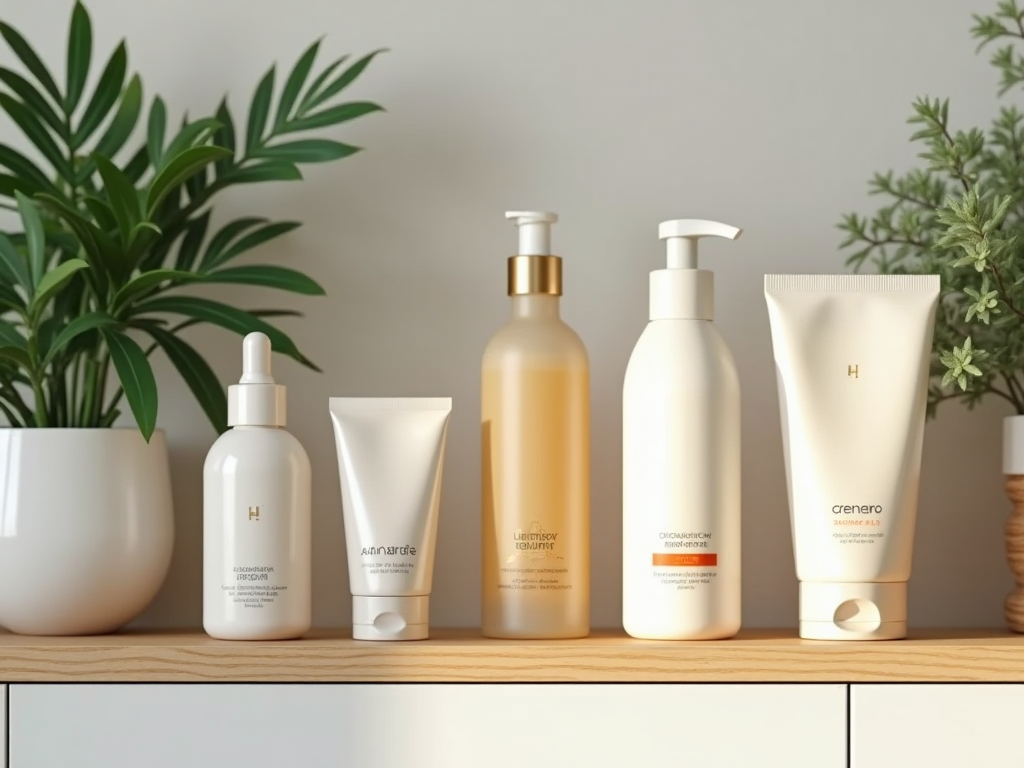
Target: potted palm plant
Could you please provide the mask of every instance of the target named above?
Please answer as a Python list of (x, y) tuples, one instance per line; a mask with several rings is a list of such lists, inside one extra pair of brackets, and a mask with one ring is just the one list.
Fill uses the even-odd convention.
[[(86, 87), (93, 66), (92, 25), (84, 4), (74, 5), (68, 35), (66, 76), (62, 86), (19, 31), (0, 20), (0, 34), (17, 68), (0, 67), (0, 108), (20, 132), (27, 151), (0, 140), (0, 207), (9, 209), (18, 223), (13, 231), (0, 234), (0, 411), (8, 424), (0, 434), (0, 624), (19, 634), (81, 634), (113, 631), (137, 615), (153, 598), (166, 576), (173, 544), (173, 518), (166, 441), (157, 427), (158, 389), (149, 358), (163, 353), (177, 369), (216, 431), (226, 429), (225, 390), (204, 358), (180, 333), (191, 325), (210, 324), (238, 334), (261, 331), (271, 338), (274, 350), (317, 370), (290, 338), (270, 321), (286, 311), (252, 311), (189, 293), (190, 286), (209, 284), (253, 285), (314, 296), (324, 293), (316, 282), (294, 269), (274, 264), (238, 264), (235, 259), (295, 229), (299, 223), (252, 216), (213, 226), (211, 203), (223, 191), (236, 185), (301, 179), (300, 165), (339, 160), (358, 151), (353, 145), (309, 135), (382, 109), (372, 102), (339, 102), (339, 96), (375, 58), (376, 51), (349, 63), (346, 56), (315, 72), (319, 41), (305, 50), (277, 89), (272, 66), (254, 90), (245, 123), (237, 129), (226, 98), (211, 116), (171, 123), (161, 98), (144, 99), (141, 77), (130, 73), (125, 41), (108, 57), (91, 90)], [(130, 411), (135, 427), (115, 427), (120, 413)]]
[[(918, 127), (911, 140), (922, 144), (924, 165), (900, 176), (890, 172), (873, 176), (869, 191), (884, 198), (886, 203), (870, 218), (848, 213), (840, 225), (847, 236), (842, 246), (855, 249), (847, 262), (856, 268), (869, 264), (882, 273), (940, 274), (942, 289), (936, 323), (929, 395), (929, 415), (934, 416), (941, 402), (958, 400), (970, 408), (987, 399), (1003, 400), (1013, 411), (1004, 421), (1003, 442), (1006, 488), (1015, 508), (1006, 525), (1007, 555), (1018, 586), (1005, 600), (1005, 615), (1011, 629), (1024, 633), (1024, 114), (1014, 104), (1003, 105), (989, 129), (955, 130), (950, 124), (948, 100), (921, 98), (915, 102), (910, 122)], [(1015, 0), (1000, 0), (993, 15), (975, 15), (972, 33), (982, 47), (1005, 40), (990, 59), (1001, 78), (999, 96), (1024, 83), (1024, 58), (1017, 47), (1024, 38), (1024, 12)]]

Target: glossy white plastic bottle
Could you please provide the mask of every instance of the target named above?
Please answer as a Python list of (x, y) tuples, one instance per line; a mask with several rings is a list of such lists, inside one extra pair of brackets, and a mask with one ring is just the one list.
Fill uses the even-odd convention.
[(271, 344), (266, 334), (250, 333), (243, 340), (243, 372), (239, 384), (228, 387), (228, 425), (233, 427), (216, 440), (204, 464), (204, 519), (203, 626), (208, 634), (218, 639), (243, 640), (291, 639), (302, 636), (311, 626), (311, 475), (309, 459), (301, 444), (283, 428), (286, 422), (285, 387), (275, 383), (271, 373)]
[(711, 234), (735, 240), (742, 230), (705, 220), (674, 220), (660, 224), (659, 238), (667, 240), (668, 268), (650, 273), (650, 321), (633, 351), (626, 371), (623, 395), (623, 627), (635, 638), (689, 640), (726, 638), (737, 634), (741, 624), (740, 539), (740, 391), (734, 359), (714, 324), (713, 272), (697, 269), (697, 239)]

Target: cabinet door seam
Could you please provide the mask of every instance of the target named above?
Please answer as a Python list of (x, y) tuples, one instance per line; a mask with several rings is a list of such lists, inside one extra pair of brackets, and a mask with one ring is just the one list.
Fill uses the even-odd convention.
[(6, 684), (4, 688), (4, 716), (4, 768), (10, 768), (11, 764), (11, 729), (10, 725), (11, 719), (11, 704), (10, 700), (11, 684)]
[(846, 684), (846, 768), (852, 768), (852, 688), (852, 684)]

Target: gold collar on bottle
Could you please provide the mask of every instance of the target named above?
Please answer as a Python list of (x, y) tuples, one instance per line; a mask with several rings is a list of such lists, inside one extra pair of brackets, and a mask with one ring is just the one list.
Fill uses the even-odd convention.
[(508, 295), (546, 294), (558, 296), (562, 296), (562, 261), (560, 257), (551, 255), (519, 255), (508, 258)]

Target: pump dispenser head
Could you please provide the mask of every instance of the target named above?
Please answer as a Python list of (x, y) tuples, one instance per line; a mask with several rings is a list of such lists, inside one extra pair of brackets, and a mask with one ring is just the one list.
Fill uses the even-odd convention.
[(271, 367), (271, 343), (269, 338), (261, 332), (254, 332), (244, 336), (242, 374), (238, 384), (228, 387), (228, 426), (259, 426), (282, 427), (286, 425), (286, 388), (274, 382)]
[(702, 237), (717, 236), (735, 240), (743, 233), (741, 229), (715, 221), (692, 219), (663, 221), (659, 226), (659, 238), (667, 241), (667, 268), (650, 272), (650, 319), (689, 319), (714, 320), (714, 289), (713, 272), (698, 268), (698, 240)]
[(508, 292), (509, 296), (533, 294), (561, 295), (562, 272), (560, 258), (551, 254), (551, 225), (558, 221), (558, 215), (550, 212), (522, 211), (509, 211), (504, 215), (518, 226), (518, 254), (508, 259)]

